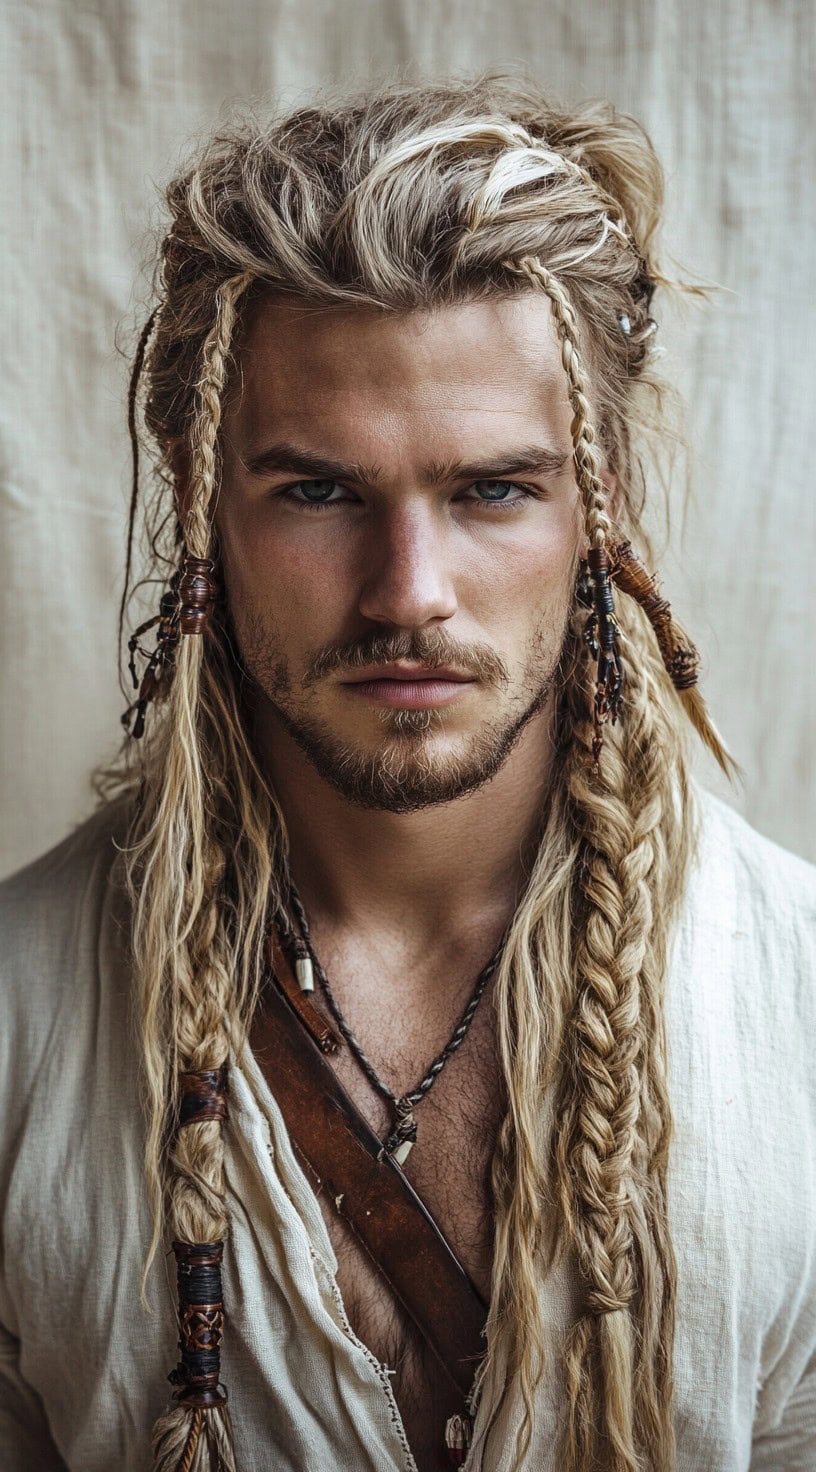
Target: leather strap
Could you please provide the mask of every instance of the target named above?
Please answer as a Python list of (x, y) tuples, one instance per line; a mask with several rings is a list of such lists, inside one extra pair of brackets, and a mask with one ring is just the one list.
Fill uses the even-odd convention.
[(274, 946), (274, 972), (268, 979), (250, 1030), (250, 1046), (283, 1115), (288, 1131), (339, 1214), (348, 1222), (444, 1370), (464, 1397), (469, 1394), (477, 1364), (484, 1354), (483, 1332), (488, 1307), (405, 1173), (383, 1151), (381, 1141), (360, 1114), (315, 1040), (328, 1025), (311, 1004), (317, 1023), (292, 1006), (298, 987), (282, 949)]
[(179, 1074), (179, 1094), (178, 1127), (211, 1119), (225, 1120), (229, 1118), (227, 1100), (228, 1075), (226, 1065), (218, 1069), (194, 1072), (184, 1071)]

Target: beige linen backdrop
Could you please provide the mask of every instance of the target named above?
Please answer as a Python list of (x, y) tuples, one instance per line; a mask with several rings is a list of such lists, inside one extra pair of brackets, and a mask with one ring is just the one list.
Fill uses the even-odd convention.
[[(656, 302), (666, 369), (688, 396), (694, 495), (684, 518), (677, 483), (670, 547), (660, 563), (664, 586), (705, 652), (705, 695), (747, 774), (744, 788), (729, 797), (764, 833), (815, 859), (816, 804), (811, 750), (816, 720), (816, 625), (812, 592), (816, 529), (812, 440), (816, 230), (814, 183), (814, 7), (805, 0), (666, 0), (598, 0), (592, 5), (548, 0), (117, 0), (5, 0), (2, 24), (4, 299), (0, 481), (0, 637), (2, 641), (2, 870), (9, 871), (53, 842), (92, 808), (89, 767), (116, 748), (122, 702), (116, 679), (115, 623), (123, 560), (129, 453), (125, 424), (126, 359), (146, 310), (152, 229), (160, 218), (158, 192), (186, 150), (237, 99), (270, 94), (284, 106), (302, 100), (321, 84), (359, 85), (395, 74), (437, 76), (521, 63), (562, 99), (607, 96), (645, 121), (665, 160), (669, 194), (666, 241), (687, 272), (723, 287), (713, 305), (670, 319)], [(700, 762), (702, 776), (724, 793), (712, 763)]]

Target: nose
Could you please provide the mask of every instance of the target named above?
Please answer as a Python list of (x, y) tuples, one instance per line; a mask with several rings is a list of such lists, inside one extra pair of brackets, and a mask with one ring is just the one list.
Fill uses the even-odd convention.
[(364, 581), (359, 604), (359, 612), (369, 620), (402, 628), (416, 628), (452, 617), (457, 608), (449, 540), (434, 508), (418, 497), (384, 509), (363, 549)]

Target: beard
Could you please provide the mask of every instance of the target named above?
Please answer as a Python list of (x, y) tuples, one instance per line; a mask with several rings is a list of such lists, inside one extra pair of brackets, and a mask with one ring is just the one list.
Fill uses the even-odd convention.
[[(302, 704), (295, 698), (289, 664), (261, 616), (255, 615), (244, 623), (238, 642), (244, 671), (320, 776), (345, 799), (359, 807), (402, 814), (455, 801), (488, 783), (501, 769), (528, 723), (544, 706), (555, 683), (567, 629), (566, 618), (559, 637), (551, 622), (541, 626), (531, 638), (519, 692), (503, 713), (473, 734), (464, 750), (456, 753), (436, 751), (435, 738), (447, 729), (448, 708), (399, 709), (385, 706), (377, 711), (383, 741), (373, 750), (365, 750), (339, 738), (327, 722), (308, 711), (308, 695)], [(420, 660), (429, 666), (454, 665), (478, 677), (481, 682), (504, 688), (510, 683), (506, 666), (492, 649), (462, 644), (437, 631), (376, 631), (344, 644), (328, 646), (307, 660), (301, 687), (305, 694), (324, 676), (338, 669), (351, 670), (401, 659)]]

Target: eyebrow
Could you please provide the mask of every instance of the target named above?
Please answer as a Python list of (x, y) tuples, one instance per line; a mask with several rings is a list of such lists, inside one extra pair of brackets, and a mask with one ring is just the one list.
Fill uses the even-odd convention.
[(542, 445), (527, 445), (522, 447), (512, 448), (498, 455), (469, 462), (454, 460), (447, 462), (432, 462), (425, 468), (424, 477), (428, 483), (435, 485), (456, 479), (499, 479), (505, 476), (518, 473), (537, 474), (552, 474), (563, 469), (567, 461), (567, 455)]
[[(494, 456), (468, 462), (456, 460), (430, 462), (423, 468), (422, 478), (425, 483), (435, 486), (453, 480), (499, 479), (512, 474), (553, 474), (564, 469), (568, 456), (547, 446), (528, 444)], [(377, 466), (365, 466), (359, 462), (335, 460), (287, 442), (280, 442), (272, 445), (242, 462), (250, 475), (258, 478), (277, 473), (295, 474), (304, 478), (350, 480), (372, 488), (381, 474)]]

